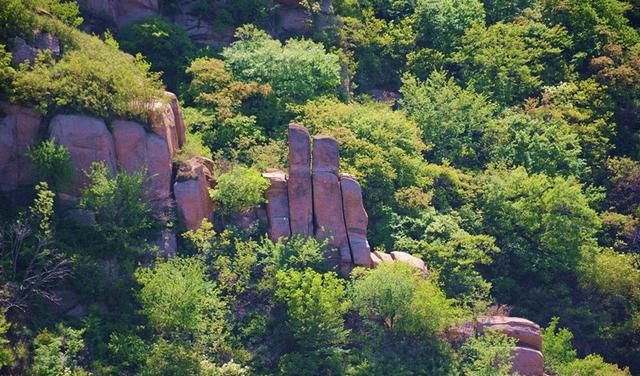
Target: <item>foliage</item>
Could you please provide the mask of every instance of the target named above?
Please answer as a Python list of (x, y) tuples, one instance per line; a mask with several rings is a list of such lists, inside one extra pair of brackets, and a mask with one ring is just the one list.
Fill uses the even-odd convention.
[(53, 114), (59, 112), (77, 112), (90, 114), (105, 118), (126, 117), (146, 121), (149, 109), (162, 95), (161, 85), (156, 75), (149, 72), (149, 64), (144, 61), (141, 56), (133, 57), (118, 50), (115, 46), (103, 42), (96, 37), (87, 35), (51, 20), (46, 20), (64, 39), (66, 49), (60, 61), (55, 62), (50, 53), (41, 52), (32, 67), (24, 63), (17, 69), (8, 89), (10, 99), (35, 106), (44, 114)]
[(195, 48), (187, 34), (180, 26), (158, 17), (152, 17), (127, 25), (118, 32), (118, 40), (122, 50), (133, 54), (142, 53), (150, 63), (152, 71), (162, 73), (163, 80), (170, 89), (174, 90), (178, 87), (178, 83), (185, 81), (184, 73), (188, 60), (194, 52)]
[(363, 318), (379, 321), (388, 329), (401, 333), (434, 336), (442, 332), (449, 326), (460, 321), (464, 318), (465, 312), (455, 306), (453, 301), (446, 298), (444, 294), (432, 281), (423, 279), (415, 267), (399, 262), (382, 264), (359, 279), (355, 280), (353, 287), (353, 302)]
[(26, 155), (28, 156), (35, 167), (41, 175), (52, 179), (58, 189), (73, 178), (73, 170), (71, 164), (69, 151), (62, 145), (56, 145), (54, 140), (46, 140), (37, 146), (29, 150)]
[[(205, 265), (200, 261), (194, 258), (172, 258), (166, 261), (157, 260), (154, 268), (141, 268), (136, 271), (136, 279), (142, 286), (139, 293), (139, 299), (143, 307), (143, 311), (148, 318), (152, 327), (171, 338), (178, 339), (201, 335), (216, 336), (220, 341), (224, 325), (223, 317), (224, 311), (224, 305), (217, 296), (214, 284), (207, 279)], [(163, 344), (155, 344), (161, 348)]]
[(550, 176), (560, 175), (573, 176), (583, 176), (586, 172), (586, 162), (581, 158), (582, 150), (579, 137), (567, 123), (561, 120), (533, 118), (524, 114), (512, 113), (505, 113), (500, 119), (496, 119), (489, 127), (484, 145), (491, 145), (487, 155), (492, 162), (508, 166), (523, 166), (531, 173), (544, 173)]
[(5, 311), (3, 309), (0, 313), (0, 368), (10, 365), (14, 361), (15, 356), (10, 345), (10, 341), (7, 337), (7, 334), (10, 329), (11, 325), (6, 319)]
[(25, 310), (33, 297), (39, 297), (48, 300), (55, 300), (56, 296), (53, 290), (57, 283), (66, 278), (70, 273), (69, 260), (54, 246), (53, 239), (54, 193), (50, 191), (47, 183), (41, 182), (36, 187), (36, 197), (28, 211), (21, 213), (16, 220), (0, 229), (0, 295), (0, 308), (5, 310), (10, 309)]
[(326, 268), (324, 254), (328, 240), (320, 241), (312, 237), (308, 238), (299, 235), (295, 235), (287, 239), (281, 239), (277, 242), (273, 242), (265, 238), (261, 244), (259, 252), (264, 256), (262, 263), (275, 266), (279, 270), (284, 270), (289, 269), (302, 270), (310, 268), (316, 271), (322, 271)]
[(111, 251), (120, 256), (125, 256), (133, 249), (137, 249), (138, 253), (146, 249), (138, 243), (147, 238), (155, 227), (156, 223), (150, 204), (146, 201), (147, 193), (146, 182), (148, 178), (146, 172), (136, 172), (131, 174), (124, 172), (114, 173), (106, 164), (96, 162), (86, 174), (90, 181), (89, 185), (83, 190), (80, 202), (81, 207), (95, 212), (96, 222), (93, 228), (100, 240), (116, 248)]
[(50, 0), (0, 0), (0, 42), (5, 42), (9, 41), (11, 37), (16, 35), (21, 36), (28, 37), (38, 25), (36, 11), (43, 12), (47, 12), (65, 24), (74, 27), (78, 27), (84, 21), (80, 16), (79, 7), (77, 3), (72, 1)]
[(484, 25), (485, 13), (482, 2), (478, 0), (418, 0), (416, 6), (417, 28), (422, 37), (426, 39), (427, 45), (443, 52), (451, 52), (459, 45), (461, 37), (465, 34), (465, 31), (475, 24)]
[(196, 375), (200, 374), (200, 358), (197, 353), (181, 344), (168, 341), (164, 339), (160, 339), (153, 345), (139, 375), (146, 376), (159, 376), (182, 375)]
[(280, 361), (280, 370), (285, 374), (300, 374), (300, 370), (305, 369), (302, 374), (308, 375), (324, 373), (331, 369), (336, 367), (337, 356), (342, 353), (342, 347), (348, 340), (348, 331), (344, 329), (344, 316), (350, 305), (350, 301), (346, 299), (346, 293), (344, 283), (335, 273), (320, 274), (310, 269), (304, 271), (288, 270), (279, 271), (276, 276), (277, 280), (276, 299), (287, 306), (287, 326), (290, 331), (294, 341), (291, 345), (295, 351), (284, 356)]
[(511, 361), (512, 359), (512, 351), (515, 346), (515, 339), (507, 337), (503, 334), (490, 332), (484, 334), (479, 337), (474, 337), (464, 343), (461, 349), (463, 374), (477, 376), (505, 376), (513, 374)]
[(482, 0), (485, 10), (487, 23), (492, 24), (501, 21), (509, 21), (523, 13), (526, 9), (533, 8), (537, 4), (537, 0)]
[(226, 214), (239, 213), (245, 213), (254, 207), (266, 201), (264, 194), (269, 185), (268, 180), (262, 177), (258, 171), (248, 168), (240, 166), (234, 166), (231, 171), (221, 175), (218, 179), (216, 187), (210, 191), (211, 198), (220, 203)]
[(507, 23), (499, 23), (486, 27), (477, 23), (469, 29), (462, 38), (460, 49), (453, 54), (453, 61), (459, 65), (465, 82), (472, 83), (479, 92), (490, 95), (500, 104), (509, 105), (538, 93), (544, 85), (554, 84), (562, 80), (568, 71), (568, 67), (563, 55), (564, 50), (570, 46), (571, 40), (566, 30), (559, 26), (549, 27), (537, 21), (524, 20), (519, 22)]
[(246, 82), (253, 82), (270, 85), (275, 100), (276, 112), (281, 115), (288, 103), (300, 104), (312, 98), (323, 95), (335, 95), (340, 81), (340, 68), (337, 55), (325, 51), (324, 47), (309, 40), (298, 40), (292, 39), (283, 44), (277, 40), (271, 39), (266, 33), (251, 26), (245, 26), (237, 30), (236, 35), (237, 40), (229, 47), (224, 49), (222, 54), (226, 66), (237, 79)]
[(31, 373), (35, 376), (53, 376), (64, 375), (79, 376), (90, 375), (87, 371), (80, 366), (81, 356), (84, 349), (84, 343), (82, 339), (83, 330), (76, 330), (62, 326), (58, 326), (54, 333), (46, 330), (39, 333), (34, 340), (34, 355)]
[(484, 95), (476, 93), (472, 88), (464, 89), (459, 86), (442, 71), (434, 71), (425, 82), (421, 82), (412, 76), (405, 76), (401, 90), (403, 96), (401, 103), (410, 118), (414, 119), (421, 129), (424, 142), (433, 146), (426, 155), (435, 162), (441, 162), (447, 160), (460, 167), (476, 167), (481, 166), (486, 158), (481, 138), (495, 112), (495, 106)]

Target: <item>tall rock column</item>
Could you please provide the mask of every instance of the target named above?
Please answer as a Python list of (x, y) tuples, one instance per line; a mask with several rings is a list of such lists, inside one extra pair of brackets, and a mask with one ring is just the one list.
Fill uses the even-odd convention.
[(371, 250), (367, 238), (368, 216), (364, 208), (361, 188), (354, 176), (342, 174), (340, 181), (343, 209), (349, 244), (354, 264), (356, 265), (369, 267), (371, 264)]
[(312, 172), (313, 190), (313, 211), (316, 228), (315, 233), (316, 237), (322, 240), (331, 237), (329, 245), (340, 250), (340, 263), (352, 263), (353, 259), (350, 251), (345, 222), (340, 184), (338, 177), (339, 169), (339, 154), (338, 143), (334, 138), (327, 136), (315, 136), (313, 146)]
[(289, 163), (289, 176), (288, 185), (289, 211), (290, 225), (292, 234), (300, 234), (306, 236), (311, 236), (314, 234), (313, 227), (313, 210), (312, 183), (310, 165), (311, 161), (310, 154), (310, 135), (306, 128), (299, 125), (291, 124), (288, 129)]
[(289, 206), (287, 182), (285, 173), (281, 171), (266, 172), (262, 175), (270, 181), (270, 186), (265, 194), (267, 199), (266, 209), (269, 226), (268, 227), (268, 233), (271, 240), (276, 241), (282, 237), (288, 237), (291, 233), (289, 215)]

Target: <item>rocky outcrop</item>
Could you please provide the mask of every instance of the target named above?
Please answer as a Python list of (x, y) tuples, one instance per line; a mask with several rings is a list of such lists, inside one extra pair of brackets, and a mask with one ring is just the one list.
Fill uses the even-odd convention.
[(283, 237), (288, 237), (291, 233), (289, 217), (289, 211), (288, 188), (286, 174), (281, 171), (272, 171), (262, 175), (270, 181), (270, 186), (265, 193), (267, 200), (266, 208), (267, 212), (267, 219), (269, 224), (268, 233), (269, 237), (273, 242)]
[(372, 253), (367, 238), (368, 217), (363, 202), (362, 190), (355, 177), (347, 174), (339, 174), (339, 145), (334, 138), (327, 136), (315, 136), (311, 146), (311, 139), (306, 128), (296, 124), (291, 124), (288, 129), (289, 141), (289, 173), (288, 178), (282, 171), (263, 174), (272, 183), (266, 193), (268, 202), (267, 207), (268, 231), (270, 238), (274, 241), (289, 234), (300, 234), (328, 240), (329, 247), (339, 251), (335, 254), (328, 255), (333, 265), (340, 265), (344, 272), (353, 266), (375, 267), (384, 262), (400, 261), (414, 266), (426, 276), (428, 272), (424, 262), (418, 258), (403, 252), (394, 252), (390, 254), (379, 252)]
[(36, 145), (40, 142), (43, 129), (42, 124), (42, 116), (38, 111), (28, 108), (16, 105), (10, 105), (0, 101), (0, 110), (5, 116), (0, 119), (0, 191), (12, 191), (23, 185), (30, 185), (36, 183), (36, 178), (32, 164), (30, 160), (25, 154), (29, 148)]
[(177, 100), (174, 94), (168, 93), (164, 101), (160, 101), (153, 104), (152, 108), (149, 112), (149, 122), (152, 131), (164, 139), (167, 145), (171, 158), (175, 155), (180, 147), (185, 143), (185, 128), (184, 124)]
[(340, 181), (342, 199), (342, 203), (349, 244), (354, 264), (359, 265), (367, 265), (371, 260), (371, 249), (367, 239), (368, 216), (364, 207), (361, 188), (355, 177), (348, 175), (342, 175)]
[(78, 2), (82, 11), (93, 17), (99, 18), (119, 26), (125, 25), (131, 22), (147, 17), (159, 14), (159, 4), (158, 0), (79, 0)]
[(343, 205), (339, 177), (339, 156), (338, 143), (334, 138), (326, 136), (314, 136), (313, 141), (312, 175), (313, 197), (313, 213), (315, 228), (315, 237), (321, 240), (329, 239), (329, 246), (339, 251), (341, 263), (353, 263), (347, 235), (343, 209)]
[(116, 155), (119, 167), (124, 171), (131, 173), (144, 171), (149, 175), (148, 186), (150, 200), (154, 201), (165, 200), (170, 197), (171, 191), (172, 162), (168, 147), (164, 139), (153, 133), (146, 132), (143, 126), (137, 123), (129, 121), (115, 120), (112, 124)]
[(476, 325), (476, 332), (481, 333), (487, 330), (493, 330), (504, 334), (517, 340), (516, 347), (512, 354), (513, 371), (524, 376), (542, 376), (544, 373), (544, 361), (542, 351), (542, 338), (539, 325), (523, 318), (500, 316), (491, 316), (479, 318)]
[(67, 187), (61, 192), (74, 196), (79, 196), (83, 188), (90, 181), (85, 173), (89, 171), (93, 162), (103, 162), (108, 169), (116, 173), (116, 157), (113, 137), (103, 120), (83, 115), (57, 115), (51, 120), (49, 128), (49, 135), (57, 144), (62, 145), (69, 151), (72, 165), (76, 174), (73, 185)]
[(213, 221), (213, 213), (215, 206), (209, 195), (209, 188), (215, 187), (215, 179), (212, 172), (213, 168), (213, 162), (205, 158), (199, 157), (195, 157), (183, 164), (180, 168), (173, 187), (178, 212), (187, 230), (193, 230), (198, 229), (201, 225), (204, 218)]
[(306, 128), (301, 126), (291, 124), (288, 129), (289, 165), (288, 192), (290, 217), (290, 226), (292, 234), (300, 234), (306, 236), (310, 236), (314, 234), (313, 223), (313, 202), (312, 191), (310, 141), (310, 136)]

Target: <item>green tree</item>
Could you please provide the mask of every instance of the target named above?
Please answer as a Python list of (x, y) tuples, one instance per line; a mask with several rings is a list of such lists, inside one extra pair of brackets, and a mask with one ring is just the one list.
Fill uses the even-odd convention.
[(554, 84), (565, 78), (569, 67), (564, 59), (564, 52), (571, 44), (571, 39), (565, 29), (559, 26), (549, 27), (542, 23), (528, 20), (523, 20), (518, 22), (508, 23), (499, 23), (486, 27), (480, 24), (476, 24), (468, 30), (462, 38), (460, 49), (453, 55), (452, 60), (460, 66), (462, 75), (465, 81), (473, 84), (478, 91), (492, 96), (500, 104), (509, 105), (537, 94), (544, 85)]
[(294, 341), (293, 351), (283, 357), (280, 362), (280, 370), (285, 374), (298, 374), (309, 375), (326, 373), (330, 370), (337, 368), (340, 362), (339, 357), (343, 352), (342, 348), (347, 342), (349, 333), (344, 327), (344, 316), (350, 306), (350, 302), (346, 297), (344, 282), (334, 273), (321, 274), (309, 269), (304, 271), (288, 270), (278, 272), (276, 276), (277, 284), (275, 295), (277, 300), (286, 305), (287, 315), (286, 325), (290, 331)]
[(507, 376), (513, 374), (512, 365), (512, 352), (515, 347), (515, 339), (507, 337), (503, 334), (490, 332), (484, 334), (479, 337), (473, 337), (464, 343), (460, 351), (461, 355), (462, 371), (464, 375), (473, 376)]
[(34, 340), (34, 346), (33, 363), (31, 367), (31, 373), (35, 376), (57, 376), (61, 375), (80, 376), (91, 375), (80, 365), (82, 358), (82, 353), (84, 350), (84, 341), (82, 340), (83, 330), (76, 330), (62, 326), (58, 326), (54, 333), (46, 330), (39, 333)]
[(485, 16), (484, 6), (480, 0), (418, 0), (415, 12), (417, 19), (417, 23), (416, 27), (429, 46), (446, 53), (454, 51), (459, 44), (461, 38), (467, 29), (476, 24), (484, 26)]
[(135, 274), (137, 280), (142, 286), (138, 294), (143, 313), (147, 316), (152, 327), (169, 338), (173, 338), (178, 340), (193, 338), (200, 339), (205, 336), (213, 338), (218, 344), (223, 342), (225, 325), (224, 316), (225, 306), (218, 296), (214, 285), (207, 277), (205, 265), (199, 260), (195, 258), (181, 258), (175, 257), (166, 261), (158, 260), (153, 268), (139, 268)]
[(533, 118), (525, 114), (507, 112), (500, 118), (493, 121), (485, 138), (484, 144), (491, 148), (487, 153), (490, 161), (509, 166), (523, 166), (531, 173), (544, 173), (550, 176), (562, 175), (567, 176), (584, 176), (587, 171), (585, 160), (581, 159), (582, 151), (579, 137), (568, 123), (562, 120), (551, 119)]
[(439, 163), (445, 160), (452, 162), (455, 166), (476, 168), (482, 166), (485, 158), (482, 142), (482, 137), (496, 110), (495, 106), (484, 95), (476, 93), (472, 88), (464, 89), (459, 86), (442, 71), (434, 71), (425, 82), (421, 82), (412, 76), (405, 76), (403, 80), (401, 105), (411, 119), (414, 119), (421, 129), (424, 143), (432, 146), (426, 156), (435, 162)]
[(492, 24), (501, 21), (509, 21), (522, 14), (525, 9), (534, 8), (537, 4), (539, 0), (481, 0), (484, 5), (486, 15), (487, 23)]
[(466, 313), (454, 305), (454, 301), (446, 298), (443, 292), (432, 281), (424, 279), (415, 267), (399, 262), (384, 263), (354, 281), (353, 288), (353, 302), (363, 318), (380, 321), (386, 329), (409, 335), (421, 334), (433, 337), (442, 332), (449, 326), (462, 320)]
[(35, 147), (28, 150), (27, 155), (40, 175), (52, 179), (57, 189), (61, 188), (64, 184), (69, 182), (74, 177), (74, 173), (69, 152), (63, 145), (56, 145), (54, 140), (46, 140)]
[(140, 53), (146, 57), (150, 63), (152, 71), (161, 73), (164, 81), (171, 90), (176, 90), (179, 83), (185, 81), (185, 69), (188, 61), (193, 55), (195, 48), (188, 35), (180, 26), (159, 17), (152, 17), (129, 24), (118, 32), (118, 39), (121, 49), (134, 55)]
[(280, 41), (272, 39), (264, 32), (249, 25), (238, 29), (236, 33), (237, 40), (231, 46), (224, 49), (222, 53), (225, 64), (237, 79), (246, 82), (256, 82), (260, 84), (269, 84), (273, 91), (274, 107), (272, 109), (275, 120), (283, 121), (286, 111), (286, 104), (301, 104), (312, 98), (324, 95), (336, 95), (338, 86), (340, 82), (340, 70), (339, 59), (336, 54), (326, 52), (323, 46), (308, 40), (299, 40), (291, 39), (283, 45)]

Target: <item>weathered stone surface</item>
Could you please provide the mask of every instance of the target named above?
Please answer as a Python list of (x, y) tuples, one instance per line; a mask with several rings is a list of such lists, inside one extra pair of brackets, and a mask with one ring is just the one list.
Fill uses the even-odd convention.
[(288, 237), (291, 233), (289, 217), (289, 206), (287, 182), (285, 173), (281, 171), (275, 171), (262, 174), (265, 178), (269, 179), (270, 185), (265, 194), (267, 201), (266, 207), (268, 223), (268, 233), (271, 240), (275, 241), (282, 237)]
[(49, 135), (58, 144), (65, 146), (69, 151), (72, 165), (76, 174), (74, 184), (63, 192), (73, 195), (79, 195), (82, 189), (89, 181), (84, 172), (89, 171), (91, 166), (95, 162), (104, 162), (107, 168), (116, 173), (116, 161), (113, 137), (102, 120), (82, 115), (57, 115), (51, 121), (49, 127)]
[(186, 128), (177, 97), (174, 93), (170, 92), (165, 92), (165, 94), (169, 99), (169, 103), (171, 107), (174, 117), (175, 126), (177, 135), (178, 147), (182, 147), (186, 142)]
[(285, 6), (276, 8), (276, 15), (278, 31), (276, 32), (279, 34), (305, 34), (311, 32), (311, 19), (305, 9), (297, 6), (293, 7), (289, 6)]
[(79, 0), (80, 8), (94, 17), (98, 17), (121, 26), (134, 21), (147, 17), (159, 14), (159, 7), (158, 0)]
[(516, 347), (512, 353), (513, 358), (512, 361), (513, 366), (512, 370), (523, 376), (544, 376), (544, 359), (541, 351), (525, 347)]
[(164, 139), (167, 144), (171, 157), (173, 157), (181, 146), (185, 143), (185, 128), (183, 119), (175, 95), (172, 93), (166, 92), (166, 101), (159, 101), (154, 104), (149, 112), (149, 120), (152, 131)]
[(413, 266), (424, 273), (427, 273), (428, 271), (424, 263), (422, 260), (407, 253), (398, 251), (390, 252), (391, 257), (396, 261), (402, 262)]
[(375, 268), (381, 264), (383, 262), (375, 253), (371, 252), (369, 255), (370, 257), (370, 261), (368, 267)]
[(348, 175), (342, 175), (340, 181), (345, 222), (347, 230), (348, 239), (354, 264), (362, 266), (369, 266), (371, 262), (371, 249), (367, 239), (368, 216), (364, 207), (361, 188), (355, 177)]
[(314, 234), (313, 227), (313, 204), (312, 189), (311, 166), (311, 155), (310, 136), (306, 128), (294, 124), (290, 124), (288, 130), (289, 158), (289, 169), (288, 190), (291, 231), (294, 234), (300, 234), (306, 236), (310, 236)]
[(142, 171), (146, 171), (149, 177), (148, 186), (151, 200), (163, 200), (168, 198), (170, 194), (172, 167), (171, 157), (166, 142), (159, 136), (155, 134), (146, 132), (143, 126), (137, 123), (129, 121), (117, 120), (112, 123), (116, 155), (118, 164), (122, 170), (130, 173)]
[(313, 146), (313, 170), (312, 174), (313, 190), (313, 209), (316, 237), (320, 239), (330, 238), (329, 246), (339, 249), (341, 263), (349, 263), (353, 262), (348, 240), (343, 210), (342, 196), (338, 177), (339, 161), (338, 143), (334, 138), (326, 136), (315, 136)]
[(203, 218), (213, 221), (213, 212), (215, 206), (209, 195), (208, 189), (212, 187), (215, 183), (212, 172), (207, 165), (212, 162), (200, 157), (196, 157), (191, 159), (181, 166), (174, 187), (174, 194), (178, 211), (188, 231), (200, 228)]
[(12, 61), (16, 66), (27, 60), (31, 64), (33, 64), (39, 51), (46, 50), (50, 50), (55, 60), (58, 60), (61, 56), (61, 47), (60, 40), (56, 37), (49, 33), (41, 32), (35, 32), (32, 38), (28, 41), (17, 36), (14, 41), (14, 45), (12, 49)]
[(542, 339), (539, 325), (529, 320), (523, 318), (502, 316), (490, 316), (488, 317), (483, 317), (478, 319), (477, 326), (477, 331), (482, 332), (487, 328), (498, 331), (505, 334), (510, 337), (517, 339), (518, 345), (530, 347), (537, 350), (541, 350), (542, 346)]
[(392, 262), (393, 260), (392, 256), (390, 254), (378, 251), (374, 251), (373, 253), (375, 253), (378, 258), (383, 262)]
[(25, 107), (0, 102), (0, 109), (6, 116), (0, 119), (0, 190), (5, 191), (15, 190), (19, 185), (28, 185), (36, 183), (36, 179), (31, 161), (25, 154), (29, 148), (38, 144), (41, 140), (42, 127), (41, 129), (42, 119), (41, 114), (35, 110)]

